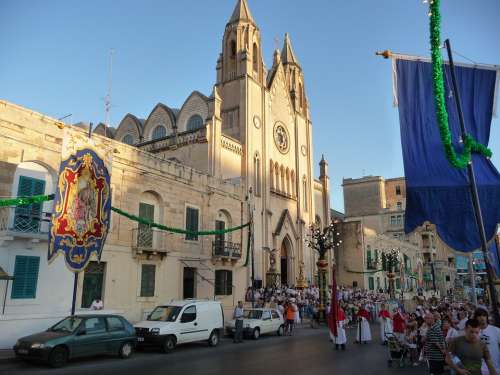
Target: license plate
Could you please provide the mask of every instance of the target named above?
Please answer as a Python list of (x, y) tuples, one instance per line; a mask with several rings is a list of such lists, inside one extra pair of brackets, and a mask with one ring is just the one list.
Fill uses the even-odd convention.
[(19, 349), (18, 352), (20, 354), (28, 354), (28, 350), (26, 349)]
[(144, 338), (142, 337), (137, 337), (137, 341), (139, 342), (143, 342), (144, 340)]

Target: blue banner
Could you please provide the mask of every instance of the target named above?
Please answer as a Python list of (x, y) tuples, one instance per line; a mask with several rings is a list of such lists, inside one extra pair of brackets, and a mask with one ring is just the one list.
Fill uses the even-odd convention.
[[(431, 63), (419, 61), (397, 60), (397, 90), (401, 135), (407, 194), (405, 232), (409, 233), (428, 220), (434, 224), (441, 239), (449, 246), (457, 251), (470, 252), (480, 248), (481, 244), (476, 223), (468, 182), (466, 169), (460, 170), (451, 166), (447, 160), (440, 137), (436, 116), (432, 86), (432, 68)], [(471, 136), (484, 145), (488, 146), (495, 90), (496, 70), (457, 66), (456, 72), (462, 103), (466, 127)], [(500, 223), (500, 175), (489, 159), (473, 154), (473, 160), (480, 202), (487, 239), (491, 240), (496, 233), (497, 224)], [(452, 140), (456, 150), (460, 152), (462, 148), (460, 141), (460, 126), (451, 86), (451, 78), (449, 67), (445, 65), (445, 74), (447, 107)]]

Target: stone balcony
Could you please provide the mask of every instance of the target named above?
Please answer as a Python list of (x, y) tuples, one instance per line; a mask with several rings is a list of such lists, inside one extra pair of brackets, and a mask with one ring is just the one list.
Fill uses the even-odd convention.
[(212, 257), (215, 259), (220, 259), (224, 261), (230, 260), (234, 262), (240, 259), (242, 254), (241, 249), (241, 244), (227, 241), (216, 240), (212, 242)]
[(131, 245), (134, 257), (141, 254), (144, 254), (148, 256), (153, 255), (158, 255), (162, 258), (167, 255), (167, 237), (168, 233), (164, 231), (158, 230), (146, 226), (142, 227), (136, 228), (132, 230), (132, 243)]

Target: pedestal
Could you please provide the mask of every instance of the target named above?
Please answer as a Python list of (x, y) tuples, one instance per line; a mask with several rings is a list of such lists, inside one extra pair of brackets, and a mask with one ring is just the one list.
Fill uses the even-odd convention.
[(319, 259), (317, 263), (318, 271), (318, 284), (320, 301), (319, 312), (319, 317), (321, 322), (326, 321), (326, 305), (328, 296), (327, 289), (328, 288), (327, 281), (327, 276), (326, 278), (328, 267), (328, 261), (325, 259)]
[(274, 288), (278, 288), (280, 287), (280, 283), (281, 277), (280, 273), (279, 273), (275, 271), (270, 271), (266, 273), (266, 286), (269, 287)]

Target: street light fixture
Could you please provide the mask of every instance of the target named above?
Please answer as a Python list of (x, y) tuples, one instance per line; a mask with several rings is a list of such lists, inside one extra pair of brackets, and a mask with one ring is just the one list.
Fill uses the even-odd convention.
[(326, 316), (325, 312), (327, 299), (327, 281), (326, 277), (328, 268), (328, 262), (326, 258), (326, 255), (329, 250), (337, 248), (342, 244), (341, 233), (341, 222), (336, 219), (331, 221), (329, 225), (322, 229), (313, 223), (310, 227), (310, 232), (306, 241), (307, 246), (318, 252), (319, 258), (317, 262), (318, 272), (318, 282), (320, 302), (319, 311), (320, 320), (325, 320)]

